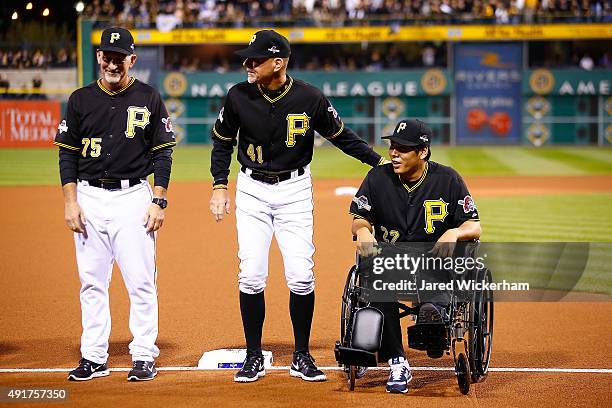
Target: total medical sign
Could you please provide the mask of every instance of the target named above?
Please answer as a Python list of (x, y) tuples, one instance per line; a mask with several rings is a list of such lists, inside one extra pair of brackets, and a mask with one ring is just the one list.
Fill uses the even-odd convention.
[(61, 122), (60, 102), (54, 101), (0, 101), (0, 147), (40, 147), (51, 146), (57, 131), (58, 124)]

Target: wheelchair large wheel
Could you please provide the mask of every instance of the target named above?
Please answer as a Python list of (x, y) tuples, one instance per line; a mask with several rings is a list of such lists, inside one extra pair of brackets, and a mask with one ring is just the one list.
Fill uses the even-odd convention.
[[(470, 306), (470, 337), (468, 354), (472, 381), (475, 383), (484, 381), (487, 378), (492, 349), (493, 327), (494, 308), (493, 293), (491, 290), (476, 290)], [(481, 272), (482, 280), (486, 285), (492, 281), (491, 273), (487, 268)]]
[(348, 347), (350, 346), (352, 321), (351, 323), (352, 315), (357, 307), (358, 299), (357, 287), (359, 278), (357, 272), (357, 266), (353, 265), (349, 271), (344, 288), (342, 296), (341, 313), (341, 335), (340, 339), (343, 346)]

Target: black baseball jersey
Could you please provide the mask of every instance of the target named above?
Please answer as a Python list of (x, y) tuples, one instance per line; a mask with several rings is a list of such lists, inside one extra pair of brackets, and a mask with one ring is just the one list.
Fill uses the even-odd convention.
[(169, 116), (158, 92), (150, 86), (132, 77), (125, 87), (115, 92), (105, 89), (100, 80), (73, 92), (69, 99), (64, 119), (60, 123), (54, 144), (61, 148), (80, 153), (78, 157), (78, 178), (86, 180), (93, 179), (119, 179), (144, 178), (153, 172), (152, 154), (157, 151), (177, 145)]
[(258, 84), (251, 84), (245, 81), (236, 85), (230, 89), (212, 131), (214, 145), (212, 155), (211, 170), (215, 185), (226, 185), (233, 148), (238, 138), (238, 160), (242, 166), (268, 173), (277, 173), (296, 169), (311, 163), (313, 153), (314, 133), (317, 132), (348, 154), (372, 166), (380, 164), (382, 158), (351, 130), (345, 127), (337, 112), (320, 90), (302, 81), (288, 77), (288, 81), (276, 95), (270, 95)]
[(380, 242), (435, 242), (445, 231), (459, 226), (469, 220), (478, 221), (479, 217), (475, 203), (460, 175), (453, 169), (435, 162), (428, 161), (421, 178), (411, 186), (402, 181), (398, 175), (394, 173), (392, 164), (375, 167), (367, 175), (351, 203), (350, 212), (354, 217), (367, 219), (374, 227), (376, 240)]

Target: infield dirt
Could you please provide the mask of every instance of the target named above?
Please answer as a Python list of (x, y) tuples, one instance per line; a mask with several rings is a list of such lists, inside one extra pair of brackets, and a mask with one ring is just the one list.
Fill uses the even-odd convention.
[[(408, 396), (387, 395), (384, 391), (385, 371), (372, 372), (358, 383), (355, 393), (348, 392), (341, 372), (328, 372), (329, 382), (311, 385), (274, 370), (255, 384), (234, 384), (231, 372), (188, 372), (162, 372), (155, 381), (145, 384), (128, 384), (122, 371), (81, 385), (65, 381), (66, 373), (0, 373), (0, 386), (69, 388), (71, 406), (144, 405), (155, 407), (200, 405), (281, 406), (449, 406), (458, 404), (499, 407), (532, 406), (609, 406), (612, 378), (611, 374), (493, 372), (484, 383), (473, 385), (470, 396), (460, 395), (452, 372), (417, 371)], [(72, 236), (65, 226), (60, 186), (0, 188), (3, 232), (0, 242), (2, 264), (0, 308), (0, 368), (71, 368), (79, 359), (80, 316), (79, 287)], [(195, 366), (202, 353), (211, 349), (243, 346), (237, 286), (238, 260), (234, 211), (221, 223), (215, 223), (209, 212), (210, 187), (209, 183), (176, 183), (171, 186), (166, 221), (158, 237), (158, 280), (160, 307), (159, 367)], [(612, 337), (612, 302), (574, 303), (496, 303), (493, 367), (586, 368), (612, 368), (608, 339)], [(350, 236), (349, 197), (334, 196), (334, 187), (359, 184), (358, 180), (319, 180), (315, 182), (316, 306), (311, 339), (312, 353), (320, 366), (335, 366), (333, 346), (339, 335), (340, 295), (347, 271), (354, 261), (354, 248)], [(523, 177), (467, 178), (470, 189), (476, 197), (530, 194), (550, 194), (612, 191), (612, 176), (590, 177)], [(282, 260), (276, 244), (272, 245), (268, 286), (266, 290), (267, 314), (264, 330), (264, 348), (274, 351), (275, 365), (289, 365), (293, 340), (288, 308), (289, 296), (282, 271)], [(117, 268), (111, 284), (111, 310), (113, 321), (109, 363), (111, 367), (129, 367), (128, 298)], [(408, 350), (408, 357), (413, 366), (451, 366), (451, 357), (429, 360), (424, 353)]]

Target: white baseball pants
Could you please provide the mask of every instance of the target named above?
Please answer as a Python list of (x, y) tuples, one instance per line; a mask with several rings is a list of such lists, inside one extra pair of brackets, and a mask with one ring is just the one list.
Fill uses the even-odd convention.
[(314, 249), (313, 240), (313, 207), (312, 184), (310, 171), (307, 166), (303, 175), (275, 184), (267, 184), (253, 179), (241, 171), (238, 173), (236, 200), (236, 211), (240, 266), (238, 277), (240, 291), (247, 294), (255, 294), (264, 291), (268, 274), (269, 250), (273, 234), (275, 236), (283, 257), (286, 281), (289, 288), (293, 293), (303, 295), (311, 293), (314, 289), (313, 260)]
[(131, 187), (112, 191), (90, 186), (86, 182), (80, 181), (77, 187), (77, 200), (87, 219), (86, 230), (84, 234), (75, 233), (76, 257), (81, 285), (80, 296), (83, 330), (81, 340), (81, 356), (96, 363), (107, 362), (111, 321), (108, 290), (111, 279), (114, 260), (116, 261), (121, 271), (130, 298), (130, 310), (129, 327), (133, 336), (129, 349), (133, 361), (139, 360), (152, 361), (159, 355), (159, 350), (155, 344), (158, 332), (158, 311), (155, 256), (155, 234), (146, 232), (144, 218), (152, 197), (151, 187), (147, 182)]

